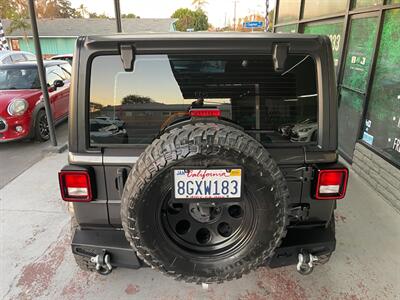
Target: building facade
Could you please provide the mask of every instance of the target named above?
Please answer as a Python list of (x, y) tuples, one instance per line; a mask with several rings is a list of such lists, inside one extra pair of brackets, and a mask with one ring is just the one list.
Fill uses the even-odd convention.
[[(46, 57), (63, 54), (72, 54), (74, 50), (77, 37), (84, 35), (106, 35), (116, 33), (116, 23), (115, 19), (104, 19), (100, 18), (96, 19), (70, 19), (56, 18), (54, 19), (39, 19), (37, 20), (41, 46), (44, 57)], [(163, 19), (141, 18), (134, 18), (130, 19), (122, 19), (122, 28), (124, 33), (153, 32), (168, 32), (175, 31), (175, 24), (176, 19), (167, 18)], [(10, 20), (3, 20), (3, 24), (5, 31), (6, 38), (8, 42), (10, 49), (26, 51), (34, 53), (34, 44), (31, 31), (19, 29), (9, 33)], [(26, 22), (30, 25), (30, 19)]]
[(330, 36), (337, 78), (337, 86), (339, 101), (339, 151), (342, 157), (353, 165), (353, 170), (361, 176), (377, 191), (394, 206), (400, 210), (400, 54), (400, 0), (277, 0), (277, 12), (275, 16), (274, 32), (318, 34)]

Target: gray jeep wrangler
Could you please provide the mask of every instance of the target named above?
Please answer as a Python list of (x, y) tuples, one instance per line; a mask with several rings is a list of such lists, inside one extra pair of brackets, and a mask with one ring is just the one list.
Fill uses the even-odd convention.
[(149, 266), (179, 280), (197, 283), (217, 283), (237, 278), (261, 266), (279, 267), (293, 264), (301, 274), (309, 274), (317, 264), (327, 262), (335, 248), (335, 226), (334, 213), (337, 199), (344, 198), (349, 171), (337, 161), (337, 103), (334, 68), (329, 38), (320, 36), (294, 35), (259, 33), (169, 33), (80, 37), (77, 42), (73, 66), (69, 127), (69, 164), (59, 172), (60, 187), (63, 200), (70, 202), (73, 209), (73, 227), (72, 251), (80, 268), (107, 274), (117, 267), (136, 268)]

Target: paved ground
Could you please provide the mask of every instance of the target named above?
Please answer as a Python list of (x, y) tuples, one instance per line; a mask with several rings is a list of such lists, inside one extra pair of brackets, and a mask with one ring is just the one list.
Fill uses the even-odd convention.
[[(49, 147), (50, 142), (41, 143), (30, 140), (24, 140), (22, 141), (18, 141), (0, 144), (0, 188), (4, 187), (8, 183), (28, 168), (40, 160), (43, 156), (42, 152), (44, 148)], [(60, 144), (67, 142), (68, 132), (67, 122), (64, 122), (56, 127), (56, 133), (59, 145)]]
[(57, 184), (56, 172), (66, 163), (66, 153), (47, 157), (18, 177), (0, 191), (0, 231), (1, 247), (0, 268), (1, 272), (0, 291), (0, 299), (245, 299), (249, 300), (272, 299), (400, 299), (400, 215), (355, 175), (351, 174), (347, 199), (340, 202), (337, 213), (337, 250), (330, 263), (315, 269), (311, 275), (305, 277), (298, 274), (293, 267), (272, 270), (262, 268), (238, 280), (220, 285), (210, 285), (209, 290), (204, 290), (199, 286), (177, 282), (150, 269), (133, 270), (117, 269), (111, 275), (106, 277), (81, 271), (74, 265), (69, 245), (69, 218), (66, 205), (60, 200)]

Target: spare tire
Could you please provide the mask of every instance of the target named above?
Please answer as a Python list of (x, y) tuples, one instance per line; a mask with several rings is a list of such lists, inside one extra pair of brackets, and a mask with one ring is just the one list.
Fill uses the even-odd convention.
[[(266, 149), (257, 141), (242, 130), (221, 121), (206, 123), (189, 122), (166, 131), (143, 152), (128, 177), (122, 197), (121, 210), (122, 223), (127, 239), (142, 259), (152, 267), (179, 280), (188, 282), (203, 283), (221, 282), (237, 278), (262, 265), (270, 258), (286, 233), (287, 218), (288, 188), (282, 173)], [(240, 200), (209, 199), (205, 202), (193, 203), (184, 199), (180, 202), (173, 198), (173, 170), (177, 168), (230, 168), (239, 165), (242, 169), (242, 196)]]

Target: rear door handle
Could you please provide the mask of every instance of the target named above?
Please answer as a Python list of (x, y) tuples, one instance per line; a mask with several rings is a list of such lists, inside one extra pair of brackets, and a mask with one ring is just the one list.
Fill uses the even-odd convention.
[(126, 168), (119, 168), (117, 169), (116, 186), (120, 197), (122, 200), (122, 196), (124, 188), (128, 173)]

